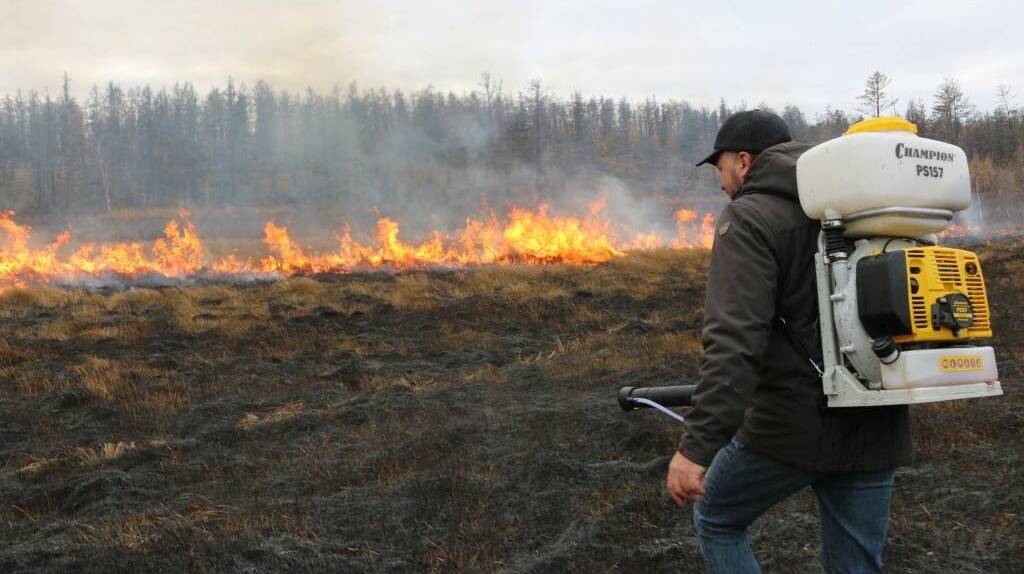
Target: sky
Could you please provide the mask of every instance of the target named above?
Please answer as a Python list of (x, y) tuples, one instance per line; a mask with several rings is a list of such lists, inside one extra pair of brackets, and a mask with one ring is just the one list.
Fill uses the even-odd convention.
[(943, 79), (953, 78), (980, 112), (997, 108), (997, 86), (1007, 86), (1015, 96), (1010, 106), (1024, 106), (1024, 44), (1019, 39), (1024, 3), (988, 0), (969, 2), (944, 0), (776, 1), (693, 2), (689, 0), (575, 1), (543, 0), (0, 0), (0, 95), (30, 90), (59, 92), (66, 71), (76, 95), (83, 99), (93, 85), (170, 87), (179, 82), (190, 82), (202, 93), (227, 84), (228, 76), (251, 87), (262, 79), (278, 90), (327, 92), (334, 86), (418, 90), (428, 86), (461, 94), (477, 89), (484, 71), (501, 84), (505, 93), (524, 91), (532, 80), (540, 80), (552, 97), (568, 98), (572, 93), (630, 99), (685, 100), (696, 106), (716, 106), (722, 97), (732, 107), (797, 105), (812, 119), (827, 108), (855, 112), (868, 75), (879, 70), (891, 79), (888, 90), (901, 114), (911, 98), (929, 103)]

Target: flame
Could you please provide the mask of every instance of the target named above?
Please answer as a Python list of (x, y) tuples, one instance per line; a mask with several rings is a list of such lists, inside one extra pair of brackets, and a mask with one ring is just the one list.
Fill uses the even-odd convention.
[(1005, 239), (1018, 237), (1020, 233), (1007, 228), (991, 229), (975, 224), (965, 223), (967, 224), (953, 224), (937, 234), (939, 238), (948, 239), (968, 239), (970, 238), (988, 240), (995, 239)]
[(714, 240), (714, 217), (710, 214), (706, 214), (700, 219), (699, 228), (695, 224), (699, 216), (696, 211), (685, 209), (677, 210), (674, 217), (679, 229), (679, 236), (671, 245), (676, 248), (700, 246), (710, 250)]
[(182, 211), (179, 215), (184, 224), (184, 229), (180, 228), (178, 222), (173, 220), (166, 225), (164, 232), (165, 238), (156, 240), (153, 250), (157, 258), (156, 265), (165, 274), (194, 274), (202, 269), (204, 252), (202, 242), (193, 224), (189, 219), (190, 215), (187, 211)]
[(212, 261), (187, 210), (165, 225), (163, 236), (148, 247), (138, 242), (82, 245), (72, 250), (70, 232), (61, 233), (48, 245), (38, 250), (31, 247), (31, 227), (16, 224), (14, 212), (0, 212), (0, 286), (26, 281), (72, 281), (107, 276), (138, 278), (151, 274), (174, 278), (204, 275), (286, 275), (317, 273), (341, 273), (360, 268), (389, 267), (399, 269), (439, 265), (505, 264), (602, 263), (631, 250), (645, 250), (663, 247), (710, 247), (713, 236), (713, 217), (686, 210), (676, 212), (678, 236), (666, 243), (655, 233), (635, 233), (631, 239), (623, 239), (603, 213), (604, 200), (592, 202), (585, 217), (553, 216), (545, 204), (534, 210), (513, 207), (504, 220), (492, 212), (482, 219), (467, 218), (463, 228), (450, 234), (434, 231), (421, 244), (400, 240), (400, 223), (386, 216), (378, 220), (370, 242), (363, 243), (354, 239), (347, 224), (338, 238), (338, 250), (321, 254), (303, 246), (293, 238), (287, 227), (268, 220), (264, 228), (264, 243), (268, 254), (261, 258), (241, 258), (236, 252)]
[(0, 277), (23, 277), (28, 279), (41, 278), (60, 273), (61, 265), (57, 257), (57, 251), (70, 240), (70, 234), (66, 232), (62, 233), (47, 247), (36, 252), (29, 248), (29, 237), (31, 228), (27, 226), (19, 226), (13, 219), (15, 214), (12, 210), (0, 213), (0, 269)]

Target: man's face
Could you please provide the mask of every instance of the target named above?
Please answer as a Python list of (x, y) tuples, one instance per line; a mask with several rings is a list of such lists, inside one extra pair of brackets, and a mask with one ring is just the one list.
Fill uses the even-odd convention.
[(718, 158), (715, 164), (721, 175), (721, 189), (731, 198), (738, 191), (742, 184), (749, 168), (752, 157), (746, 152), (740, 152), (724, 151)]
[(731, 198), (739, 188), (742, 183), (742, 180), (736, 168), (738, 161), (738, 153), (727, 151), (720, 154), (715, 164), (720, 173), (721, 179), (721, 189)]

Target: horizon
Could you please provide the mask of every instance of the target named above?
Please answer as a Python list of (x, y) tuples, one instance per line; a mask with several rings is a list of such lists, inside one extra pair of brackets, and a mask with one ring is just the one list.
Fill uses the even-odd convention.
[[(120, 83), (112, 79), (82, 87), (73, 74), (67, 72), (71, 96), (80, 106), (88, 101), (94, 89), (98, 89), (101, 97), (105, 88), (111, 84), (127, 93), (131, 90), (149, 88), (155, 93), (170, 92), (177, 86), (191, 86), (201, 98), (215, 89), (223, 92), (231, 84), (238, 90), (244, 90), (250, 96), (254, 87), (261, 82), (267, 84), (276, 95), (287, 94), (292, 98), (302, 98), (310, 91), (318, 96), (327, 96), (336, 91), (344, 92), (354, 85), (360, 94), (382, 90), (390, 95), (400, 92), (406, 95), (417, 94), (429, 90), (446, 95), (452, 94), (461, 98), (482, 93), (482, 85), (468, 86), (460, 91), (442, 88), (432, 83), (416, 88), (407, 88), (384, 85), (368, 85), (353, 81), (333, 84), (326, 88), (307, 87), (300, 89), (289, 89), (260, 78), (250, 81), (241, 80), (229, 73), (220, 84), (213, 84), (203, 87), (188, 79), (181, 79), (168, 83)], [(767, 108), (781, 115), (786, 106), (794, 105), (801, 111), (808, 122), (813, 124), (824, 120), (827, 111), (842, 111), (851, 123), (863, 118), (874, 117), (859, 103), (850, 108), (838, 108), (827, 103), (821, 110), (810, 110), (788, 101), (780, 104), (762, 100), (755, 102), (744, 99), (732, 100), (723, 95), (710, 104), (699, 103), (687, 98), (663, 97), (656, 94), (638, 97), (618, 96), (574, 90), (567, 93), (556, 92), (540, 79), (544, 94), (555, 102), (566, 103), (578, 92), (587, 100), (610, 100), (616, 102), (624, 100), (633, 105), (652, 100), (658, 103), (679, 103), (691, 105), (692, 109), (714, 111), (723, 103), (732, 112), (758, 108)], [(20, 87), (8, 92), (0, 92), (0, 98), (15, 98), (19, 93), (23, 96), (33, 93), (58, 98), (62, 90), (64, 74), (53, 89), (48, 83), (42, 87)], [(906, 116), (907, 101), (886, 90), (896, 100), (882, 116)], [(505, 86), (501, 79), (491, 76), (492, 83), (501, 87), (501, 95), (512, 98), (524, 94), (531, 86), (523, 86), (514, 90)], [(997, 101), (989, 108), (981, 107), (965, 92), (968, 102), (980, 116), (992, 112), (1004, 104)], [(924, 105), (925, 110), (932, 110), (933, 96), (926, 99), (914, 99)], [(1010, 90), (1010, 101), (1015, 100), (1016, 94)], [(480, 80), (489, 72), (481, 72)], [(1020, 108), (1011, 104), (1011, 110)]]

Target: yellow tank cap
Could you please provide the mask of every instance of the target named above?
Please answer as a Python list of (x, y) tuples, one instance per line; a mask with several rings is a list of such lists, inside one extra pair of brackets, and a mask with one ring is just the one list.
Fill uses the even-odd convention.
[(916, 134), (918, 131), (917, 125), (903, 118), (894, 116), (884, 116), (863, 120), (858, 122), (849, 127), (844, 136), (860, 133), (872, 132), (895, 131), (904, 131)]

